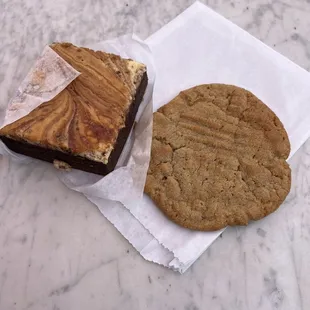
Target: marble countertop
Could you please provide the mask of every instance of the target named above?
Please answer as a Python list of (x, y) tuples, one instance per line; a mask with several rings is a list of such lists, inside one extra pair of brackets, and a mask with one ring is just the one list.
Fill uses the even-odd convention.
[[(263, 220), (245, 227), (229, 228), (223, 234), (183, 276), (158, 265), (146, 262), (85, 197), (66, 188), (57, 178), (51, 165), (43, 163), (20, 164), (0, 156), (0, 310), (22, 309), (41, 310), (94, 309), (182, 309), (187, 310), (210, 309), (214, 310), (249, 309), (310, 309), (310, 144), (308, 140), (290, 161), (293, 173), (292, 190), (284, 205), (275, 213)], [(170, 0), (147, 1), (135, 0), (92, 1), (48, 0), (0, 0), (1, 11), (0, 16), (0, 109), (4, 107), (44, 46), (53, 41), (71, 41), (81, 45), (88, 44), (134, 31), (144, 39), (168, 22), (193, 2), (189, 0), (174, 1)], [(202, 1), (264, 42), (306, 69), (310, 71), (310, 0), (258, 0), (222, 1)]]

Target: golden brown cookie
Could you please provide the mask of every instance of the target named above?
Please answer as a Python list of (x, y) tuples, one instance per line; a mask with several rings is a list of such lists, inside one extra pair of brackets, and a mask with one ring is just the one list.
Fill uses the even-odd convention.
[(251, 220), (259, 220), (276, 210), (284, 200), (289, 192), (291, 183), (291, 172), (286, 160), (290, 152), (290, 144), (286, 131), (277, 116), (262, 102), (247, 90), (229, 85), (211, 84), (198, 86), (182, 92), (170, 102), (154, 113), (153, 138), (151, 160), (146, 182), (145, 191), (168, 217), (178, 224), (191, 229), (211, 231), (230, 225), (246, 225)]

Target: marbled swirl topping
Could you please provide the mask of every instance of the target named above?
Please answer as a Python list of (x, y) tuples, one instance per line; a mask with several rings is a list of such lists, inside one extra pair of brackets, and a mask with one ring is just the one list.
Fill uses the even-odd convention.
[(42, 104), (24, 117), (6, 126), (0, 130), (0, 135), (8, 137), (15, 140), (22, 141), (51, 149), (67, 152), (100, 162), (107, 163), (116, 141), (120, 129), (124, 127), (127, 114), (135, 92), (141, 81), (143, 75), (146, 70), (145, 66), (132, 60), (124, 59), (115, 55), (83, 48), (79, 48), (69, 43), (55, 43), (50, 47), (81, 74), (76, 79), (53, 99)]

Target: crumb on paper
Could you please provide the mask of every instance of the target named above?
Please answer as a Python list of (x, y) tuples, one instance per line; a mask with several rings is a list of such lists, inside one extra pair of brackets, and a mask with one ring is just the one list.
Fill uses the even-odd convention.
[(72, 170), (72, 167), (68, 164), (65, 162), (55, 159), (53, 162), (54, 167), (59, 170), (69, 172)]

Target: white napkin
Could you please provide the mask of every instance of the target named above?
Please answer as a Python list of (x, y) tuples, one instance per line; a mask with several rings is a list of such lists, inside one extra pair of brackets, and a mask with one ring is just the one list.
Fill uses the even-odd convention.
[[(156, 79), (153, 98), (153, 104), (155, 110), (170, 100), (182, 90), (198, 84), (207, 83), (224, 83), (238, 85), (251, 91), (270, 107), (279, 117), (287, 130), (291, 144), (291, 157), (310, 135), (310, 74), (207, 7), (197, 2), (171, 22), (146, 40), (153, 54), (156, 70)], [(196, 232), (181, 228), (168, 220), (153, 204), (146, 196), (141, 203), (126, 203), (127, 210), (117, 203), (107, 204), (99, 199), (88, 197), (142, 255), (146, 259), (183, 272), (193, 263), (222, 232)]]

